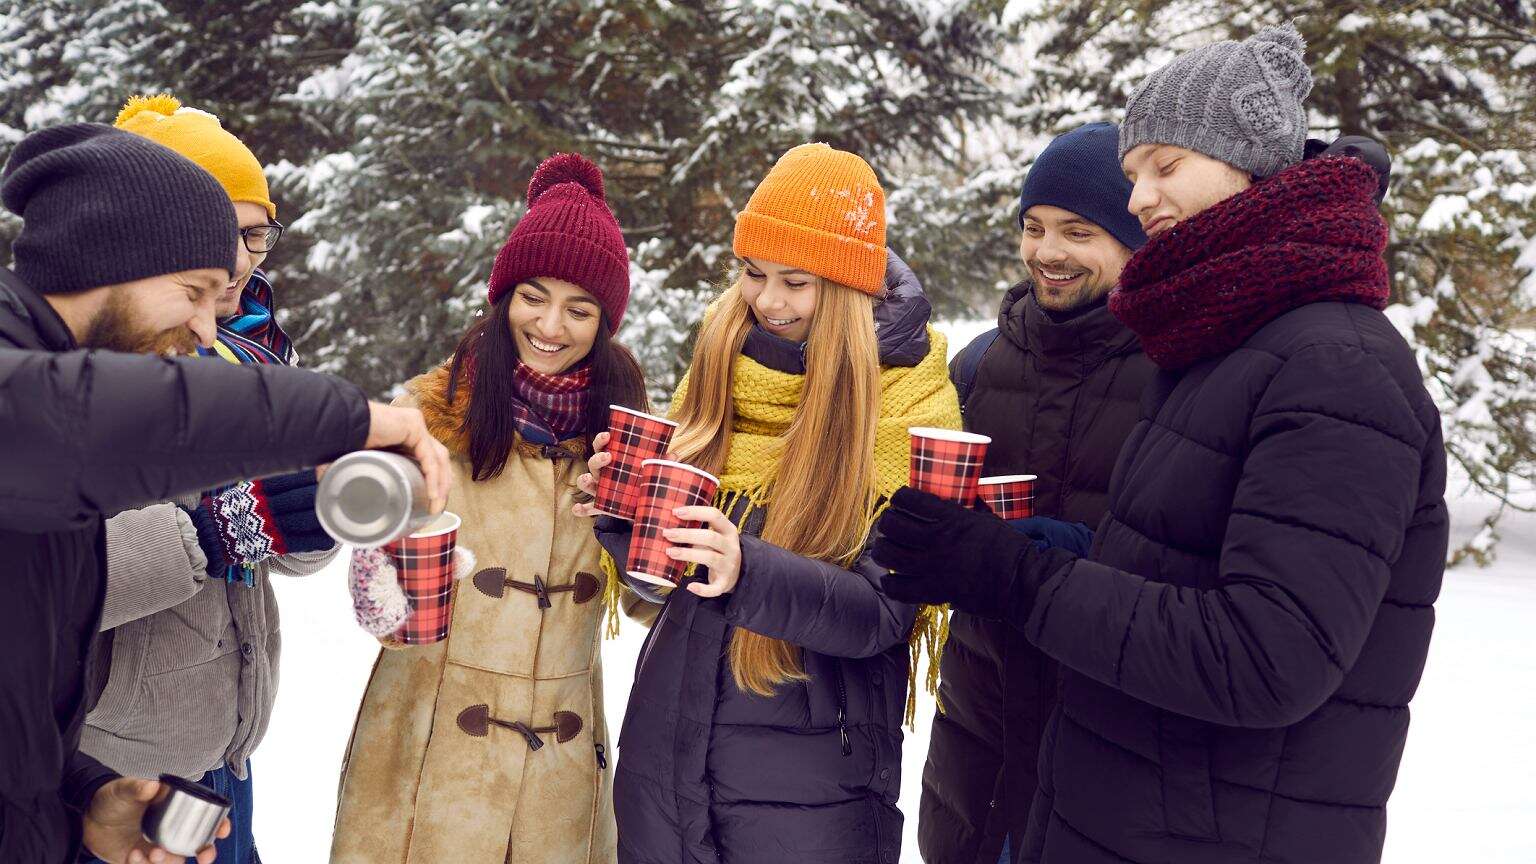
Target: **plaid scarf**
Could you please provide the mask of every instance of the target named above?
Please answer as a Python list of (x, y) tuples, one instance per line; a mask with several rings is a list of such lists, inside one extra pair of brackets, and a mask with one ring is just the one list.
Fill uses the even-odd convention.
[[(253, 272), (241, 294), (239, 312), (217, 324), (215, 344), (211, 349), (199, 348), (198, 353), (203, 356), (216, 356), (235, 364), (293, 365), (295, 357), (291, 341), (274, 317), (273, 288), (260, 270)], [(255, 570), (247, 566), (231, 566), (225, 572), (226, 581), (254, 588)], [(235, 487), (226, 485), (208, 493), (215, 497)]]
[(544, 375), (519, 361), (513, 377), (513, 387), (520, 400), (513, 408), (518, 431), (525, 439), (544, 444), (554, 444), (577, 435), (583, 428), (590, 399), (591, 370), (589, 365), (566, 373)]

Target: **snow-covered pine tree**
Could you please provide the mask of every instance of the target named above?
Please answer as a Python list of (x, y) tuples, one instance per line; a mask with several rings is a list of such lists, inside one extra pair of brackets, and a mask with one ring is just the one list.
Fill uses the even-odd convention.
[[(352, 0), (319, 3), (302, 0), (245, 0), (239, 3), (208, 3), (197, 0), (10, 0), (0, 3), (0, 146), (7, 150), (28, 131), (61, 122), (112, 122), (128, 95), (171, 91), (185, 104), (214, 113), (269, 166), (309, 161), (317, 150), (340, 147), (333, 131), (307, 117), (285, 96), (321, 67), (332, 65), (351, 50)], [(281, 317), (291, 326), (297, 322), (282, 306), (291, 298), (322, 292), (304, 265), (306, 237), (291, 233), (267, 260), (267, 268), (276, 272)], [(308, 208), (299, 190), (277, 183), (272, 191), (282, 220), (290, 220)], [(0, 212), (0, 248), (7, 249), (20, 221)], [(318, 346), (299, 340), (301, 356)]]
[(317, 202), (296, 227), (317, 240), (307, 263), (337, 280), (342, 289), (312, 301), (304, 315), (318, 323), (323, 363), (379, 393), (444, 356), (481, 301), (480, 289), (500, 240), (521, 211), (523, 184), (538, 160), (556, 150), (581, 149), (605, 168), (612, 203), (637, 254), (637, 288), (624, 341), (640, 349), (659, 393), (667, 390), (685, 358), (686, 336), (727, 263), (733, 217), (778, 153), (799, 142), (821, 140), (862, 153), (894, 189), (904, 180), (890, 169), (952, 153), (961, 123), (983, 121), (1003, 105), (995, 62), (1005, 41), (1000, 2), (925, 3), (918, 0), (782, 0), (770, 3), (735, 0), (567, 0), (538, 4), (365, 0), (358, 5), (356, 51), (299, 88), (294, 97), (308, 117), (337, 132), (344, 145), (289, 173)]
[[(1041, 45), (1032, 85), (1040, 97), (1025, 110), (1038, 128), (1057, 128), (1096, 115), (1118, 120), (1125, 99), (1138, 81), (1178, 52), (1216, 39), (1245, 37), (1263, 26), (1293, 18), (1306, 38), (1315, 85), (1309, 100), (1314, 137), (1363, 134), (1385, 142), (1395, 158), (1392, 191), (1383, 209), (1393, 230), (1388, 252), (1397, 303), (1389, 312), (1419, 348), (1422, 367), (1444, 413), (1448, 451), (1472, 483), (1513, 507), (1530, 508), (1536, 480), (1536, 245), (1536, 10), (1531, 0), (1446, 0), (1437, 3), (1375, 2), (1230, 3), (1216, 0), (1044, 0), (1031, 16), (1031, 31)], [(1486, 560), (1496, 535), (1499, 510), (1467, 547), (1455, 554)]]

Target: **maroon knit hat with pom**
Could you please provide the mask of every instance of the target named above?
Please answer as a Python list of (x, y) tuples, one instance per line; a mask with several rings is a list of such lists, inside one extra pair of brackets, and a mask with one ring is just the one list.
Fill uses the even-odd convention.
[(597, 298), (613, 331), (617, 331), (626, 309), (630, 291), (628, 251), (616, 218), (606, 203), (603, 175), (594, 164), (577, 153), (553, 155), (540, 164), (530, 182), (527, 195), (528, 209), (496, 256), (488, 286), (488, 301), (493, 305), (516, 284), (541, 277), (559, 278), (578, 285)]

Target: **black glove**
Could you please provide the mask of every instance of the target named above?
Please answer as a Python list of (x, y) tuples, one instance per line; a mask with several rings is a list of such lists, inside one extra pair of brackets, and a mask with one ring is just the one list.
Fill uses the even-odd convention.
[(882, 583), (886, 595), (907, 603), (950, 604), (954, 609), (991, 618), (1011, 618), (1007, 605), (1016, 579), (1029, 568), (1029, 557), (1041, 554), (1032, 540), (992, 514), (969, 509), (927, 493), (904, 487), (896, 491), (880, 520), (871, 554), (876, 563), (893, 571)]

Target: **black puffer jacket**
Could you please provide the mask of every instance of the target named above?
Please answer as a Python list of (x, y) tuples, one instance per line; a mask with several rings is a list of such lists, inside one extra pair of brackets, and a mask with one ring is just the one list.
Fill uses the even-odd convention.
[[(997, 336), (988, 348), (986, 334), (962, 352), (950, 366), (955, 374), (968, 368), (968, 353), (984, 349), (964, 403), (966, 429), (991, 436), (984, 474), (1037, 474), (1036, 514), (1097, 527), (1105, 512), (1111, 474), (1122, 444), (1137, 419), (1141, 393), (1157, 370), (1141, 351), (1138, 339), (1110, 314), (1102, 302), (1068, 317), (1047, 313), (1036, 303), (1031, 283), (1023, 282), (1011, 289), (1003, 300)], [(946, 712), (935, 715), (924, 773), (918, 835), (923, 860), (931, 864), (995, 864), (1007, 835), (1016, 849), (1023, 836), (1036, 787), (1039, 743), (1057, 696), (1057, 665), (1006, 623), (955, 612), (943, 656), (940, 695)]]
[[(902, 723), (907, 695), (910, 636), (917, 608), (886, 598), (878, 589), (884, 571), (864, 556), (848, 570), (797, 555), (759, 539), (767, 510), (738, 511), (729, 515), (743, 527), (741, 576), (734, 592), (708, 601), (682, 589), (670, 592), (642, 649), (621, 731), (613, 791), (621, 864), (899, 864), (903, 818), (896, 805), (900, 789)], [(927, 337), (928, 303), (911, 271), (892, 255), (888, 261), (886, 301), (875, 308), (881, 363), (890, 366), (916, 366), (932, 348)], [(808, 681), (780, 686), (771, 698), (743, 692), (734, 683), (726, 653), (736, 626), (799, 645)], [(743, 350), (751, 359), (782, 372), (804, 373), (799, 346), (754, 327)], [(606, 518), (598, 520), (598, 538), (619, 562), (626, 558), (629, 524)], [(653, 595), (649, 586), (635, 585), (640, 593)]]
[(74, 862), (81, 838), (81, 814), (101, 785), (116, 775), (75, 750), (93, 687), (86, 677), (105, 590), (102, 515), (236, 479), (292, 470), (361, 446), (368, 430), (368, 409), (360, 390), (336, 379), (277, 367), (237, 367), (210, 360), (179, 360), (76, 351), (71, 333), (46, 300), (7, 271), (0, 271), (0, 559), (6, 571), (0, 597), (7, 621), (0, 629), (0, 862)]
[[(613, 794), (621, 864), (898, 864), (903, 818), (896, 806), (900, 785), (901, 733), (909, 666), (907, 642), (916, 608), (883, 597), (877, 587), (883, 571), (864, 557), (850, 571), (799, 556), (756, 538), (767, 512), (760, 509), (747, 516), (742, 537), (742, 574), (734, 592), (709, 601), (684, 590), (672, 590), (641, 651), (620, 736)], [(736, 688), (726, 653), (736, 626), (799, 645), (808, 681), (780, 686), (772, 697), (760, 697)], [(604, 518), (601, 528), (624, 526), (620, 536), (600, 530), (598, 537), (618, 561), (627, 553), (628, 524)]]
[(1424, 388), (1413, 353), (1383, 314), (1361, 304), (1322, 301), (1274, 317), (1233, 352), (1155, 377), (1115, 472), (1108, 515), (1097, 532), (1093, 554), (1047, 574), (1033, 595), (1024, 632), (1063, 666), (1063, 693), (1041, 749), (1041, 781), (1021, 859), (1049, 864), (1230, 864), (1234, 862), (1376, 862), (1382, 851), (1387, 803), (1407, 736), (1408, 708), (1425, 662), (1447, 547), (1446, 465), (1437, 410)]

